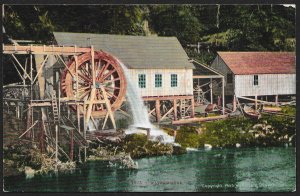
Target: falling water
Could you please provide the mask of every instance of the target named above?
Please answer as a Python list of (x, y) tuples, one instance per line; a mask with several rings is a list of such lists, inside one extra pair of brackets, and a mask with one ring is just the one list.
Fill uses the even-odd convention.
[(123, 69), (127, 82), (127, 99), (131, 108), (132, 112), (133, 120), (133, 125), (132, 125), (124, 132), (127, 134), (139, 133), (143, 133), (145, 132), (136, 128), (137, 127), (150, 128), (150, 137), (154, 140), (159, 140), (164, 143), (173, 143), (174, 141), (174, 137), (170, 136), (163, 131), (159, 129), (152, 124), (151, 123), (149, 119), (147, 109), (138, 91), (138, 87), (136, 83), (131, 81), (131, 77), (127, 68), (122, 62), (118, 60), (119, 63)]

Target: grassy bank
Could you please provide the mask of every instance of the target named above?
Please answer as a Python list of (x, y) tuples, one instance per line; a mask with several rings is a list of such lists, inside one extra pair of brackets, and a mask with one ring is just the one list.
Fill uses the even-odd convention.
[(283, 107), (283, 111), (284, 115), (264, 115), (258, 120), (253, 120), (245, 118), (230, 118), (212, 122), (208, 122), (191, 127), (181, 127), (177, 134), (175, 141), (185, 147), (190, 147), (199, 148), (204, 147), (204, 144), (209, 144), (215, 147), (232, 147), (237, 145), (246, 146), (281, 146), (286, 144), (295, 145), (296, 122), (294, 117), (296, 111), (295, 107)]

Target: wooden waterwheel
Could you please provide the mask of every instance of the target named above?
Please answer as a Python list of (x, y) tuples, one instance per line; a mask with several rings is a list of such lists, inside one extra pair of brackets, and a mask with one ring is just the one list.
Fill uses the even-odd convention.
[[(67, 64), (68, 68), (64, 70), (62, 75), (61, 82), (61, 86), (62, 94), (69, 99), (75, 99), (83, 101), (90, 101), (92, 98), (96, 101), (104, 100), (104, 96), (107, 96), (110, 103), (111, 111), (114, 111), (120, 107), (125, 97), (126, 93), (126, 82), (124, 73), (122, 68), (116, 59), (112, 56), (105, 52), (101, 51), (94, 51), (94, 66), (92, 63), (92, 58), (91, 53), (85, 53), (77, 57), (77, 61), (78, 65), (76, 69), (76, 61), (74, 58)], [(102, 117), (106, 115), (108, 109), (105, 103), (97, 103), (93, 105), (91, 115), (94, 117)], [(95, 77), (95, 85), (93, 85), (93, 77)], [(72, 107), (75, 111), (77, 107), (73, 105)], [(81, 111), (83, 111), (83, 106), (79, 106)], [(94, 72), (92, 69), (93, 65), (94, 67)], [(104, 95), (102, 91), (105, 91), (105, 95)]]

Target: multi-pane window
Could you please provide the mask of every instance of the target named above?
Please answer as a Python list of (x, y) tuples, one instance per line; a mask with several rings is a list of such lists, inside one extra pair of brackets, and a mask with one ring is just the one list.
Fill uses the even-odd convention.
[(139, 88), (146, 88), (146, 75), (144, 74), (139, 74), (138, 77), (138, 82)]
[(233, 82), (233, 77), (231, 73), (230, 73), (228, 74), (227, 75), (227, 83), (230, 84)]
[(162, 74), (155, 74), (155, 87), (162, 87)]
[(258, 85), (258, 75), (254, 75), (254, 79), (253, 82), (254, 80), (253, 84), (255, 85)]
[(177, 74), (171, 74), (171, 87), (177, 87), (177, 82), (178, 82), (177, 78)]

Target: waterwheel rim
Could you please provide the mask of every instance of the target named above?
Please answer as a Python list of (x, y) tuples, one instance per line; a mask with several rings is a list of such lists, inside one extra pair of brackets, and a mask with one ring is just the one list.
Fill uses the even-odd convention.
[[(81, 55), (77, 57), (78, 66), (77, 67), (77, 76), (76, 73), (76, 62), (74, 58), (68, 63), (68, 69), (64, 69), (61, 80), (61, 88), (63, 95), (69, 99), (79, 100), (84, 101), (88, 101), (91, 95), (93, 84), (93, 74), (95, 74), (95, 87), (96, 91), (95, 100), (103, 100), (104, 98), (101, 92), (101, 85), (106, 93), (109, 101), (111, 105), (111, 110), (114, 111), (121, 107), (122, 103), (124, 100), (126, 93), (126, 82), (124, 73), (122, 68), (116, 59), (111, 55), (103, 51), (95, 51), (94, 56), (94, 66), (95, 72), (92, 71), (92, 58), (90, 53), (86, 53)], [(100, 103), (98, 104), (94, 104), (93, 106), (91, 115), (96, 118), (105, 116), (107, 112), (106, 104)], [(84, 110), (82, 105), (77, 107), (73, 105), (71, 106), (74, 110), (79, 109), (82, 113)], [(77, 81), (78, 79), (78, 88), (77, 85)]]

